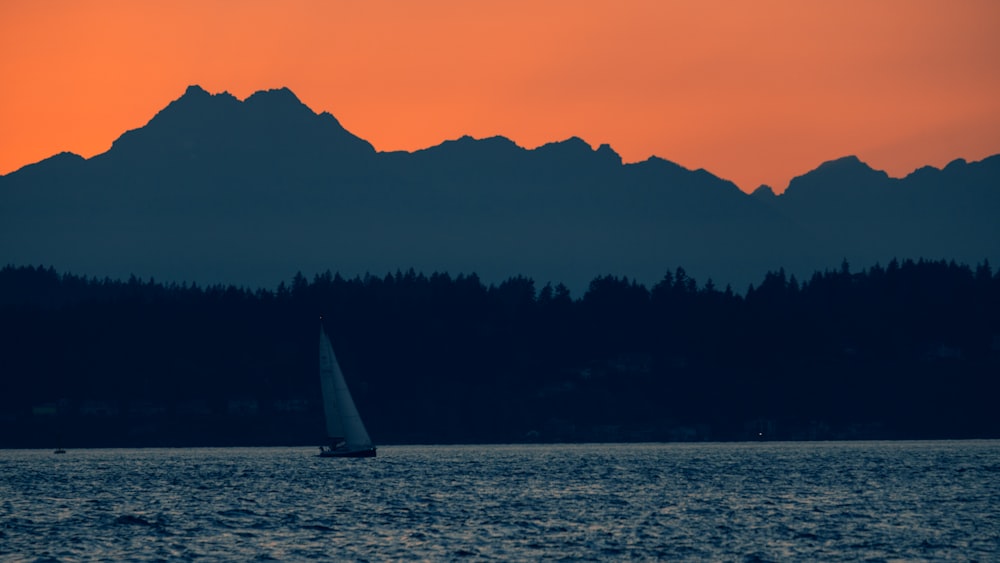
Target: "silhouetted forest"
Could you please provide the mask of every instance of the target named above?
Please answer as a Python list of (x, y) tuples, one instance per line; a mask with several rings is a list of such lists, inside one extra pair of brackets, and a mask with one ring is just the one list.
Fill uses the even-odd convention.
[(411, 271), (349, 279), (329, 272), (309, 279), (300, 274), (275, 289), (161, 284), (153, 280), (88, 279), (41, 267), (5, 267), (0, 273), (0, 448), (13, 446), (319, 444), (322, 436), (317, 359), (318, 327), (321, 314), (362, 414), (376, 443), (441, 442), (923, 438), (1000, 437), (1000, 420), (995, 407), (1000, 371), (1000, 278), (986, 262), (973, 268), (951, 261), (898, 261), (853, 273), (847, 263), (800, 281), (778, 270), (742, 293), (698, 283), (678, 267), (651, 288), (613, 275), (593, 279), (584, 295), (575, 298), (563, 285), (537, 287), (532, 279), (515, 276), (497, 285), (486, 285), (475, 275), (424, 274)]

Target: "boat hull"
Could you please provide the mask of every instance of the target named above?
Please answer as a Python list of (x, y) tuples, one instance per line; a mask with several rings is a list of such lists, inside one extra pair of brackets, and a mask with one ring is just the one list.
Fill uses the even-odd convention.
[(318, 457), (339, 458), (365, 458), (376, 457), (376, 448), (374, 447), (360, 450), (325, 450), (320, 453)]

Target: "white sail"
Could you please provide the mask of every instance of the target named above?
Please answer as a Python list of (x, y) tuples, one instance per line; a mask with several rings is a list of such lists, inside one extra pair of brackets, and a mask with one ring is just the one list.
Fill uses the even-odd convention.
[(320, 374), (327, 433), (334, 442), (340, 440), (344, 441), (348, 450), (358, 450), (371, 448), (372, 444), (352, 398), (328, 337), (321, 327), (320, 338)]

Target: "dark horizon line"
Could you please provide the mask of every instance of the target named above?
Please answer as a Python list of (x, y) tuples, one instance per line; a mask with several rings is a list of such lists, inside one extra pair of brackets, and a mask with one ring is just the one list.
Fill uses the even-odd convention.
[(157, 281), (153, 275), (146, 278), (130, 273), (128, 278), (79, 274), (68, 271), (61, 271), (50, 265), (17, 265), (8, 263), (0, 269), (0, 274), (25, 270), (57, 276), (61, 281), (67, 279), (89, 283), (137, 284), (167, 289), (210, 290), (232, 290), (253, 294), (269, 293), (278, 294), (283, 288), (289, 292), (300, 279), (310, 285), (319, 281), (336, 281), (367, 284), (370, 279), (385, 280), (417, 279), (429, 281), (441, 275), (451, 281), (475, 279), (484, 290), (496, 289), (510, 282), (528, 282), (534, 287), (536, 300), (539, 292), (546, 288), (562, 291), (573, 301), (580, 301), (597, 281), (610, 280), (629, 284), (635, 288), (650, 292), (666, 280), (673, 282), (685, 281), (697, 292), (714, 292), (744, 297), (775, 276), (779, 277), (791, 286), (804, 288), (815, 278), (833, 274), (845, 274), (853, 276), (867, 276), (874, 272), (929, 265), (955, 267), (973, 272), (984, 272), (1000, 280), (1000, 269), (994, 271), (987, 257), (975, 264), (962, 263), (950, 258), (932, 259), (923, 257), (901, 259), (894, 257), (883, 266), (880, 262), (853, 272), (846, 257), (837, 267), (814, 271), (801, 279), (793, 273), (787, 273), (784, 267), (766, 272), (758, 284), (750, 283), (745, 290), (739, 291), (729, 284), (720, 289), (709, 276), (701, 284), (682, 266), (665, 269), (663, 277), (649, 287), (634, 276), (607, 273), (594, 276), (579, 297), (573, 297), (571, 289), (563, 282), (546, 281), (541, 287), (537, 287), (537, 281), (529, 275), (521, 274), (510, 275), (498, 282), (485, 283), (477, 272), (463, 272), (435, 271), (428, 274), (413, 267), (396, 269), (379, 276), (369, 272), (348, 277), (328, 268), (309, 277), (299, 270), (287, 282), (283, 280), (274, 287), (253, 286), (231, 283), (200, 283), (196, 281)]

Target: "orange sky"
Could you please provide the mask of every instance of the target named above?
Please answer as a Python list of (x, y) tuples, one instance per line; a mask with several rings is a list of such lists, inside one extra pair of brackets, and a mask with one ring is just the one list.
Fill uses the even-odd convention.
[(0, 0), (0, 175), (64, 150), (90, 157), (106, 150), (123, 131), (141, 126), (191, 84), (243, 98), (260, 89), (288, 86), (315, 111), (330, 111), (350, 130), (382, 150), (416, 150), (467, 134), (479, 137), (501, 134), (528, 148), (576, 135), (595, 145), (608, 142), (630, 163), (654, 154), (690, 168), (703, 167), (749, 191), (764, 182), (782, 191), (790, 178), (833, 158), (852, 154), (898, 177), (925, 163), (940, 166), (959, 156), (973, 161), (1000, 152), (1000, 1), (933, 0), (743, 1), (346, 0), (304, 1), (218, 0)]

